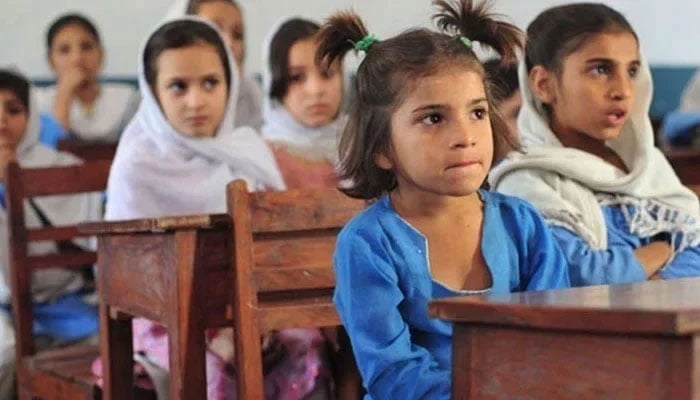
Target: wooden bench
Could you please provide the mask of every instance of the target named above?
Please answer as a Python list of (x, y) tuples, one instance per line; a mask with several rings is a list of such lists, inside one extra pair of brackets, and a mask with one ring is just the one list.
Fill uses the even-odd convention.
[[(29, 228), (25, 222), (25, 206), (28, 199), (52, 195), (63, 195), (103, 191), (106, 187), (111, 161), (97, 161), (72, 166), (23, 169), (16, 163), (10, 163), (7, 168), (7, 203), (9, 231), (13, 321), (16, 339), (16, 364), (19, 399), (100, 399), (101, 391), (91, 371), (91, 364), (100, 355), (97, 346), (78, 346), (37, 352), (33, 332), (33, 314), (31, 288), (32, 273), (40, 269), (58, 267), (69, 269), (83, 268), (96, 262), (96, 253), (90, 250), (64, 249), (55, 254), (45, 255), (29, 255), (28, 244), (35, 241), (67, 241), (84, 235), (79, 232), (76, 225)], [(152, 398), (152, 392), (137, 390), (138, 398)]]
[(700, 278), (671, 281), (652, 281), (625, 285), (586, 287), (562, 290), (442, 299), (430, 303), (429, 310), (432, 316), (453, 322), (452, 399), (545, 399), (688, 400), (700, 398)]
[[(337, 234), (346, 222), (365, 207), (365, 201), (351, 199), (335, 189), (293, 190), (281, 192), (248, 192), (245, 181), (237, 180), (227, 186), (229, 214), (233, 217), (233, 240), (231, 256), (234, 273), (231, 282), (234, 288), (233, 305), (238, 399), (264, 399), (261, 334), (286, 328), (337, 327), (342, 324), (331, 299), (335, 284), (332, 260)], [(350, 346), (342, 346), (335, 360), (336, 365), (337, 399), (356, 399), (360, 396), (361, 384)]]

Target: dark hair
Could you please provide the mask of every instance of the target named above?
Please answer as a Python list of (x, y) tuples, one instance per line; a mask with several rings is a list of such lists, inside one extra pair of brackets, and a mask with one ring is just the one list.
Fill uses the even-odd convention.
[(527, 41), (525, 55), (526, 66), (529, 72), (535, 65), (541, 65), (551, 71), (560, 72), (564, 58), (576, 51), (593, 35), (609, 32), (627, 32), (631, 34), (638, 40), (636, 33), (623, 15), (606, 5), (594, 3), (577, 3), (550, 8), (540, 13), (527, 28)]
[(186, 13), (191, 15), (195, 15), (198, 13), (198, 9), (201, 4), (215, 2), (224, 2), (234, 6), (241, 12), (241, 8), (237, 1), (233, 0), (190, 0), (187, 7)]
[[(435, 0), (438, 12), (433, 16), (442, 32), (436, 32), (425, 29), (410, 30), (392, 38), (374, 43), (360, 65), (354, 82), (356, 98), (351, 107), (350, 117), (342, 136), (339, 147), (341, 179), (351, 182), (350, 186), (342, 189), (348, 196), (371, 199), (395, 188), (397, 183), (393, 172), (381, 169), (375, 163), (375, 156), (382, 153), (390, 154), (391, 115), (402, 102), (410, 87), (409, 83), (430, 75), (447, 66), (459, 66), (478, 73), (485, 78), (483, 67), (473, 50), (462, 42), (462, 36), (490, 47), (499, 53), (504, 63), (514, 62), (516, 48), (522, 48), (522, 32), (511, 24), (496, 20), (488, 11), (488, 3), (475, 5), (472, 0), (449, 1)], [(359, 17), (351, 12), (342, 12), (331, 17), (321, 31), (317, 59), (329, 64), (354, 48), (353, 44), (365, 38), (368, 32)], [(494, 136), (494, 160), (498, 160), (517, 145), (509, 134), (505, 123), (494, 107), (489, 83), (485, 79), (484, 84), (490, 108), (490, 119)]]
[(269, 66), (271, 73), (271, 80), (270, 93), (265, 94), (272, 99), (282, 101), (287, 92), (290, 79), (288, 68), (288, 61), (290, 49), (297, 41), (310, 38), (317, 34), (320, 28), (319, 24), (303, 19), (296, 18), (283, 23), (271, 39), (269, 53)]
[(502, 65), (501, 60), (493, 59), (483, 63), (487, 78), (491, 83), (494, 102), (499, 103), (513, 95), (519, 89), (518, 72), (517, 64), (513, 63), (505, 65)]
[(0, 90), (8, 90), (14, 93), (24, 105), (25, 109), (29, 110), (29, 101), (30, 85), (28, 80), (22, 76), (9, 70), (4, 69), (0, 69)]
[(56, 19), (49, 27), (47, 31), (46, 40), (47, 50), (50, 51), (53, 45), (54, 39), (62, 29), (70, 25), (78, 25), (93, 36), (98, 45), (101, 45), (100, 36), (94, 24), (86, 17), (80, 14), (74, 13), (65, 14)]
[(148, 84), (153, 88), (157, 79), (157, 62), (161, 53), (167, 50), (183, 48), (200, 44), (206, 44), (214, 46), (224, 67), (226, 83), (229, 89), (231, 84), (230, 80), (231, 68), (229, 64), (226, 48), (218, 32), (207, 24), (198, 21), (188, 20), (176, 20), (165, 24), (152, 34), (147, 43), (144, 51), (143, 60), (145, 68), (145, 77)]

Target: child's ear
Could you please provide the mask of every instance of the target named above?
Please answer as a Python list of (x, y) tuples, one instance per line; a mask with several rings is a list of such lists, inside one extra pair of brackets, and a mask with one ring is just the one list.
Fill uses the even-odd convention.
[(536, 65), (531, 70), (529, 74), (529, 82), (533, 92), (533, 94), (538, 100), (544, 104), (550, 104), (554, 103), (556, 99), (555, 92), (555, 82), (556, 78), (555, 74), (544, 67), (540, 65)]
[(393, 167), (393, 163), (391, 159), (383, 152), (379, 152), (375, 154), (374, 159), (375, 164), (380, 168), (384, 170), (391, 170)]

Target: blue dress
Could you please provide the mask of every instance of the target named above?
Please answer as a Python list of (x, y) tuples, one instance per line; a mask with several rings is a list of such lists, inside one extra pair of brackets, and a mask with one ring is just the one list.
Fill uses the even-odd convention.
[(427, 239), (404, 220), (392, 209), (389, 199), (385, 196), (351, 220), (339, 234), (334, 260), (336, 272), (335, 304), (351, 340), (355, 356), (368, 393), (365, 399), (449, 399), (451, 395), (451, 347), (452, 326), (450, 322), (429, 318), (427, 310), (428, 302), (442, 297), (480, 293), (501, 293), (569, 287), (569, 281), (564, 257), (545, 222), (536, 210), (523, 200), (497, 193), (481, 192), (484, 203), (482, 252), (492, 279), (492, 286), (484, 291), (457, 291), (438, 282), (431, 278)]
[[(560, 227), (552, 227), (552, 231), (564, 253), (569, 265), (569, 274), (572, 286), (580, 286), (604, 284), (616, 284), (637, 282), (647, 280), (647, 275), (635, 255), (635, 250), (652, 242), (652, 238), (641, 238), (631, 233), (622, 210), (616, 206), (607, 206), (602, 208), (607, 230), (608, 247), (604, 250), (594, 250), (578, 236), (570, 230)], [(695, 276), (700, 276), (700, 247), (693, 247), (677, 254), (669, 265), (660, 271), (660, 276), (665, 279), (670, 279)]]

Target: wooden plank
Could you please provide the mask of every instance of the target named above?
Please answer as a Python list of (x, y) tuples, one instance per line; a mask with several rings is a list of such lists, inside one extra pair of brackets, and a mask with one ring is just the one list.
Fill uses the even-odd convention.
[(107, 222), (92, 222), (82, 223), (78, 225), (78, 229), (82, 234), (89, 235), (123, 234), (132, 233), (164, 232), (167, 231), (199, 229), (225, 230), (230, 228), (231, 224), (230, 217), (226, 214), (207, 214), (203, 215), (188, 215), (158, 218), (139, 219), (131, 220)]
[(615, 332), (623, 334), (639, 333), (673, 335), (689, 335), (700, 331), (700, 277), (667, 281), (653, 281), (623, 285), (601, 286), (486, 296), (477, 296), (436, 300), (430, 303), (429, 311), (432, 316), (456, 322), (472, 323), (499, 324), (504, 326), (567, 330), (579, 330), (591, 332)]
[(33, 270), (38, 269), (58, 268), (56, 267), (67, 269), (83, 267), (89, 265), (95, 264), (97, 260), (97, 256), (95, 252), (71, 252), (69, 253), (65, 252), (39, 256), (35, 256), (27, 257), (26, 261), (26, 265)]
[(253, 233), (265, 232), (303, 231), (317, 229), (336, 228), (342, 225), (365, 207), (365, 201), (350, 198), (339, 191), (332, 192), (322, 189), (316, 190), (294, 190), (286, 191), (283, 197), (274, 192), (261, 192), (251, 193), (251, 224)]
[(276, 306), (267, 306), (263, 307), (258, 310), (258, 318), (261, 331), (265, 332), (283, 328), (294, 328), (325, 327), (337, 326), (341, 324), (338, 314), (334, 306), (330, 301), (296, 305), (291, 302), (284, 305)]
[(321, 268), (314, 268), (298, 267), (296, 268), (289, 268), (269, 270), (263, 269), (259, 269), (254, 272), (258, 290), (262, 292), (272, 291), (301, 290), (320, 289), (329, 288), (331, 289), (335, 287), (335, 277), (333, 271), (329, 267)]
[(465, 363), (469, 365), (465, 372), (463, 367), (453, 370), (453, 384), (457, 386), (454, 399), (505, 399), (516, 398), (526, 400), (550, 399), (555, 400), (573, 399), (588, 400), (610, 399), (625, 400), (692, 399), (692, 385), (688, 378), (693, 367), (692, 339), (688, 337), (679, 338), (648, 335), (621, 335), (591, 334), (587, 332), (559, 332), (534, 329), (517, 329), (495, 326), (473, 325), (468, 328), (468, 336), (463, 335), (464, 331), (456, 331), (455, 342), (457, 347), (467, 346), (471, 350), (457, 350), (456, 354), (462, 356), (468, 354), (469, 358), (465, 360), (455, 359), (455, 363)]
[(111, 160), (100, 160), (84, 164), (59, 167), (54, 167), (22, 169), (20, 178), (24, 189), (24, 194), (27, 198), (44, 196), (49, 195), (70, 194), (90, 192), (98, 192), (103, 191), (106, 187), (108, 176), (108, 172), (111, 166)]
[(52, 227), (33, 229), (27, 229), (27, 237), (28, 241), (55, 241), (70, 240), (81, 237), (92, 236), (81, 233), (75, 225), (71, 226)]

